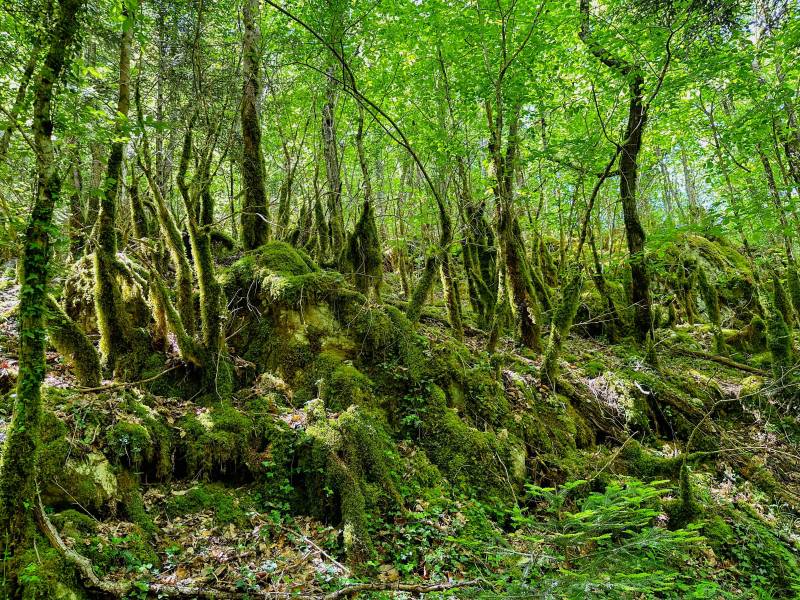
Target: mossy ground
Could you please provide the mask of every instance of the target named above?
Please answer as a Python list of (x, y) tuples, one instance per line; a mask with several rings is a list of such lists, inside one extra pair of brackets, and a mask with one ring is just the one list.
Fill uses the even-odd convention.
[[(559, 542), (549, 530), (531, 547), (530, 520), (576, 525), (580, 508), (600, 494), (612, 505), (625, 493), (647, 495), (648, 526), (671, 528), (703, 539), (687, 550), (676, 537), (658, 537), (669, 550), (654, 563), (666, 573), (661, 597), (678, 597), (691, 578), (706, 582), (718, 597), (790, 597), (798, 583), (792, 497), (800, 491), (790, 476), (800, 425), (780, 408), (763, 378), (683, 356), (673, 349), (713, 350), (714, 331), (703, 323), (656, 331), (657, 370), (640, 347), (625, 341), (612, 346), (597, 338), (571, 336), (564, 340), (558, 389), (540, 383), (540, 357), (519, 351), (506, 339), (493, 357), (481, 352), (481, 338), (454, 340), (436, 316), (414, 328), (397, 307), (373, 303), (287, 245), (272, 244), (241, 258), (222, 274), (223, 285), (252, 293), (233, 302), (240, 309), (232, 323), (232, 352), (243, 360), (230, 401), (196, 403), (184, 372), (148, 385), (85, 395), (68, 388), (46, 387), (44, 435), (40, 455), (40, 486), (56, 527), (94, 561), (100, 574), (157, 581), (214, 576), (242, 589), (286, 591), (297, 581), (307, 590), (333, 589), (347, 576), (341, 565), (372, 579), (479, 577), (498, 595), (524, 585), (529, 572), (518, 557)], [(30, 598), (56, 597), (76, 583), (68, 568), (57, 578), (41, 576), (45, 564), (58, 558), (48, 551), (39, 558), (25, 557)], [(757, 364), (756, 351), (766, 347), (767, 325), (751, 321), (725, 336), (737, 359)], [(589, 577), (573, 559), (565, 558), (540, 571), (545, 580), (559, 571)], [(550, 486), (557, 492), (545, 502), (530, 494), (531, 486)], [(733, 259), (722, 249), (707, 262), (729, 266)], [(680, 495), (689, 480), (693, 499), (691, 515)], [(689, 561), (689, 571), (677, 577), (675, 556)], [(643, 565), (632, 559), (623, 565), (642, 578)], [(650, 495), (660, 479), (669, 492)], [(224, 570), (214, 557), (231, 557)], [(163, 357), (151, 365), (163, 371)]]

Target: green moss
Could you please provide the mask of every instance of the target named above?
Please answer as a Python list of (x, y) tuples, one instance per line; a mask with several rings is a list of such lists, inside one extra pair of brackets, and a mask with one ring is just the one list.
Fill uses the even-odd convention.
[(372, 400), (372, 390), (373, 384), (371, 380), (352, 365), (346, 364), (341, 364), (334, 369), (325, 382), (321, 395), (327, 407), (336, 412), (344, 410), (351, 405), (369, 405)]
[(35, 546), (26, 551), (19, 557), (17, 574), (18, 596), (22, 600), (83, 600), (87, 597), (82, 590), (76, 573), (73, 567), (61, 557), (57, 550), (49, 546), (47, 540), (39, 538)]
[(472, 489), (485, 498), (498, 497), (507, 499), (513, 497), (515, 488), (523, 482), (519, 479), (525, 475), (525, 451), (521, 441), (504, 429), (496, 433), (476, 429), (465, 423), (453, 409), (448, 408), (445, 394), (439, 386), (431, 385), (425, 403), (420, 412), (419, 441), (430, 459), (454, 485)]
[(148, 458), (155, 462), (155, 475), (158, 479), (167, 480), (171, 477), (173, 468), (173, 431), (157, 413), (141, 402), (133, 401), (128, 406), (146, 428), (151, 441), (151, 452)]
[(684, 457), (678, 456), (665, 458), (656, 455), (644, 447), (637, 441), (631, 440), (622, 450), (619, 455), (620, 459), (624, 462), (627, 472), (641, 478), (654, 478), (665, 477), (677, 479), (684, 464)]
[(606, 369), (605, 364), (601, 361), (597, 359), (592, 359), (583, 365), (583, 370), (586, 377), (591, 378), (595, 378), (603, 373)]
[(327, 419), (322, 401), (316, 401), (319, 406), (309, 409), (309, 424), (306, 430), (310, 446), (304, 454), (300, 468), (310, 475), (306, 485), (310, 503), (316, 502), (315, 514), (325, 513), (325, 506), (335, 502), (343, 526), (345, 551), (349, 562), (358, 565), (374, 556), (371, 534), (372, 515), (376, 512), (402, 507), (402, 500), (397, 487), (398, 476), (393, 467), (399, 461), (390, 438), (379, 414), (352, 405), (336, 419)]
[(117, 461), (136, 468), (140, 467), (145, 460), (150, 460), (154, 452), (152, 439), (148, 430), (141, 424), (128, 421), (118, 421), (106, 431), (106, 441), (110, 450)]
[(82, 512), (72, 509), (68, 509), (51, 515), (50, 519), (53, 525), (64, 534), (75, 533), (69, 537), (75, 537), (75, 535), (81, 535), (94, 534), (98, 528), (98, 523), (96, 520)]
[(223, 403), (206, 412), (195, 415), (189, 415), (182, 420), (180, 426), (184, 433), (180, 441), (188, 473), (208, 480), (214, 472), (233, 475), (241, 467), (249, 467), (250, 445), (254, 432), (253, 420), (229, 404)]
[(787, 327), (791, 327), (794, 317), (794, 311), (790, 300), (777, 274), (773, 272), (773, 300), (774, 306), (781, 315)]
[(156, 530), (153, 520), (146, 511), (139, 487), (139, 481), (137, 476), (129, 471), (125, 470), (118, 477), (119, 490), (122, 507), (129, 521), (140, 527), (143, 532), (150, 536), (154, 534)]
[(49, 340), (58, 352), (68, 360), (80, 384), (85, 387), (94, 387), (100, 385), (100, 360), (97, 352), (93, 345), (86, 336), (61, 308), (53, 298), (48, 296), (48, 315), (47, 319)]
[(280, 241), (273, 241), (265, 244), (253, 252), (252, 256), (257, 264), (276, 273), (295, 275), (302, 275), (319, 269), (311, 258), (304, 250), (293, 247), (287, 243)]
[(791, 264), (787, 269), (786, 274), (787, 286), (791, 303), (796, 311), (800, 305), (800, 274), (798, 274), (798, 270), (796, 264)]
[(170, 518), (206, 511), (213, 511), (215, 524), (222, 525), (232, 523), (240, 525), (244, 525), (248, 523), (247, 513), (253, 510), (254, 504), (252, 498), (238, 490), (229, 489), (219, 484), (200, 484), (180, 493), (173, 493), (168, 499), (165, 509), (166, 515)]
[(541, 369), (541, 379), (553, 387), (558, 371), (558, 364), (564, 340), (568, 334), (578, 309), (583, 282), (582, 271), (576, 268), (572, 273), (568, 273), (566, 283), (563, 288), (561, 299), (552, 318), (550, 333)]

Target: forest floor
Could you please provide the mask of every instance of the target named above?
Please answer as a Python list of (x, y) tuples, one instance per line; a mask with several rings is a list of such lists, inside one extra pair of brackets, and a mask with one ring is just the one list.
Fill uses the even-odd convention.
[[(364, 568), (352, 570), (342, 550), (343, 523), (335, 517), (299, 513), (279, 495), (265, 493), (265, 486), (291, 486), (273, 466), (273, 447), (219, 448), (229, 438), (214, 438), (198, 450), (214, 456), (195, 458), (195, 471), (176, 449), (183, 437), (197, 435), (187, 423), (220, 423), (217, 412), (188, 398), (167, 397), (139, 387), (103, 382), (102, 391), (82, 392), (59, 355), (48, 351), (44, 396), (47, 410), (63, 427), (63, 433), (46, 419), (45, 445), (67, 440), (56, 464), (42, 467), (39, 485), (52, 521), (66, 544), (91, 559), (98, 575), (110, 580), (192, 587), (260, 597), (321, 596), (366, 576), (371, 583), (476, 581), (467, 589), (449, 592), (461, 597), (581, 597), (576, 588), (607, 597), (794, 597), (798, 587), (796, 556), (800, 543), (800, 471), (800, 430), (770, 398), (768, 378), (680, 351), (708, 352), (713, 340), (707, 325), (685, 326), (659, 332), (659, 372), (655, 372), (635, 347), (572, 335), (564, 349), (564, 377), (591, 395), (618, 434), (594, 443), (572, 441), (573, 450), (555, 447), (539, 456), (528, 456), (525, 491), (513, 492), (509, 507), (437, 484), (425, 491), (413, 485), (409, 467), (418, 451), (408, 440), (397, 443), (401, 487), (407, 510), (370, 515), (369, 527), (376, 552)], [(581, 566), (581, 556), (603, 548), (604, 513), (599, 509), (585, 522), (581, 512), (564, 513), (558, 494), (570, 494), (573, 479), (594, 490), (590, 496), (635, 520), (651, 489), (659, 500), (650, 518), (662, 530), (681, 527), (690, 548), (679, 539), (638, 537), (642, 555), (666, 555), (659, 570), (677, 560), (688, 568), (656, 571), (652, 576), (676, 585), (637, 596), (637, 584), (602, 590), (604, 551), (636, 565), (638, 551), (611, 546)], [(0, 439), (7, 427), (16, 371), (16, 288), (10, 280), (0, 282), (0, 392), (6, 399), (0, 413)], [(538, 410), (526, 388), (542, 387), (532, 375), (538, 371), (538, 360), (507, 342), (501, 376), (507, 400), (515, 413)], [(692, 487), (703, 516), (686, 530), (665, 507), (677, 503), (681, 494), (676, 467), (690, 453)], [(290, 389), (282, 406), (270, 408), (271, 418), (299, 436), (313, 426), (310, 403), (292, 405)], [(449, 330), (434, 317), (424, 318), (419, 331), (432, 347), (449, 342)], [(608, 489), (633, 478), (649, 481), (642, 498), (620, 501)], [(249, 390), (239, 390), (233, 404), (247, 414), (247, 399), (264, 393), (261, 378)], [(178, 440), (167, 453), (152, 436), (166, 427)], [(599, 529), (571, 549), (563, 535), (582, 536), (594, 518)], [(465, 344), (475, 353), (484, 340), (472, 331)], [(257, 479), (241, 463), (264, 465)], [(288, 386), (275, 376), (268, 383), (271, 390)], [(707, 592), (697, 591), (700, 580), (708, 583)], [(335, 421), (340, 413), (328, 410), (328, 420)], [(547, 591), (564, 583), (562, 594)], [(323, 485), (327, 496), (339, 493)], [(700, 439), (715, 435), (714, 444)]]

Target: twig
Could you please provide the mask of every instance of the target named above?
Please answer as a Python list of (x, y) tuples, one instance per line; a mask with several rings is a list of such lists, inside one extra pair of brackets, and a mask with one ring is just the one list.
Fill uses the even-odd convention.
[(298, 536), (303, 539), (303, 541), (318, 551), (330, 561), (345, 574), (350, 575), (351, 571), (345, 566), (335, 559), (323, 549), (310, 539), (299, 532), (279, 524), (279, 526), (284, 532)]
[(474, 586), (478, 584), (478, 580), (470, 580), (468, 581), (459, 581), (455, 582), (426, 585), (416, 584), (410, 584), (398, 582), (390, 583), (370, 583), (354, 584), (331, 593), (325, 596), (323, 600), (335, 600), (348, 597), (361, 592), (370, 591), (404, 591), (416, 593), (429, 593)]

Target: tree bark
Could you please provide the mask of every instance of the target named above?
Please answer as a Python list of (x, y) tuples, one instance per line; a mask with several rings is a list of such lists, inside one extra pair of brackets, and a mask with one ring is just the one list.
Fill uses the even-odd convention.
[[(117, 140), (112, 143), (96, 227), (97, 245), (94, 256), (95, 280), (95, 301), (103, 366), (112, 375), (119, 371), (124, 356), (129, 352), (129, 325), (126, 321), (121, 298), (121, 292), (117, 279), (117, 252), (118, 248), (116, 224), (118, 216), (118, 199), (120, 188), (124, 142), (120, 139), (125, 132), (130, 102), (130, 55), (133, 36), (133, 23), (124, 23), (120, 43), (119, 68), (119, 88), (115, 132)], [(133, 18), (123, 8), (123, 15), (126, 21)]]
[(19, 351), (19, 373), (16, 396), (0, 469), (0, 542), (3, 546), (3, 557), (14, 556), (27, 542), (31, 533), (29, 507), (33, 506), (35, 469), (40, 432), (41, 402), (41, 386), (45, 373), (45, 322), (47, 307), (48, 265), (51, 252), (50, 241), (53, 212), (60, 193), (61, 183), (57, 174), (52, 143), (53, 123), (51, 113), (54, 88), (69, 62), (78, 27), (78, 15), (82, 7), (81, 0), (61, 0), (58, 19), (50, 31), (49, 47), (35, 84), (33, 118), (33, 136), (36, 155), (37, 193), (26, 230), (22, 263), (19, 315), (20, 346)]
[(242, 165), (243, 187), (243, 210), (241, 220), (242, 243), (245, 249), (253, 249), (260, 246), (268, 240), (270, 235), (269, 216), (265, 187), (265, 172), (261, 144), (261, 133), (257, 103), (260, 86), (259, 75), (259, 56), (258, 41), (260, 34), (256, 21), (258, 14), (258, 0), (244, 0), (243, 9), (244, 36), (243, 41), (243, 71), (244, 79), (241, 112), (241, 122), (243, 141), (243, 161)]

